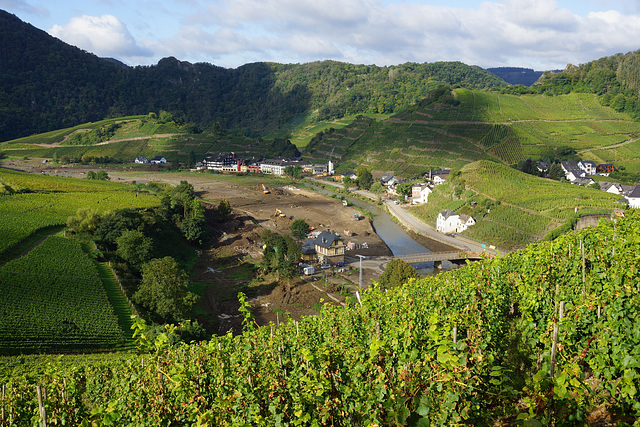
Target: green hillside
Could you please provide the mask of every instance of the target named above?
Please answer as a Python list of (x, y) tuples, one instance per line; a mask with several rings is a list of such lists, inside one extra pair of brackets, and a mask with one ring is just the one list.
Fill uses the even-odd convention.
[(203, 129), (208, 129), (217, 124), (253, 137), (257, 137), (287, 129), (302, 118), (311, 116), (318, 120), (332, 120), (355, 114), (391, 114), (416, 102), (439, 84), (457, 84), (473, 88), (504, 87), (507, 83), (485, 69), (456, 62), (441, 62), (430, 64), (409, 63), (391, 66), (358, 65), (329, 61), (300, 64), (254, 63), (244, 65), (236, 69), (228, 69), (205, 63), (192, 64), (171, 57), (160, 60), (157, 65), (146, 67), (130, 67), (97, 57), (65, 43), (5, 12), (0, 10), (0, 94), (0, 142), (20, 137), (114, 117), (146, 114), (151, 111), (165, 110)]
[(292, 156), (296, 149), (285, 139), (274, 139), (265, 142), (261, 139), (246, 137), (239, 133), (217, 129), (203, 132), (165, 112), (158, 117), (155, 113), (143, 116), (135, 116), (104, 120), (0, 143), (0, 149), (6, 156), (17, 158), (39, 158), (54, 159), (60, 163), (132, 163), (137, 156), (144, 156), (150, 159), (159, 155), (163, 156), (173, 163), (188, 162), (192, 152), (198, 162), (208, 155), (220, 152), (233, 151), (240, 155), (261, 157)]
[(616, 202), (619, 196), (597, 190), (532, 176), (498, 163), (487, 161), (479, 161), (466, 165), (445, 184), (435, 187), (434, 191), (429, 197), (429, 203), (411, 208), (413, 214), (435, 227), (437, 214), (446, 209), (451, 209), (460, 214), (468, 214), (476, 220), (476, 224), (462, 233), (477, 240), (509, 250), (520, 248), (544, 238), (555, 230), (567, 231), (562, 226), (569, 223), (576, 217), (595, 214), (611, 215), (615, 209), (624, 209), (625, 206)]
[(539, 95), (513, 95), (494, 92), (459, 88), (452, 90), (442, 86), (416, 105), (385, 120), (377, 121), (363, 117), (349, 126), (324, 133), (311, 141), (305, 152), (313, 159), (332, 157), (338, 165), (345, 164), (347, 168), (363, 164), (380, 173), (389, 171), (405, 177), (415, 176), (431, 167), (459, 168), (468, 163), (480, 160), (493, 160), (508, 164), (514, 164), (526, 158), (555, 158), (565, 147), (578, 153), (578, 157), (590, 160), (608, 162), (615, 159), (629, 169), (640, 170), (640, 156), (636, 155), (638, 145), (636, 140), (640, 135), (640, 124), (625, 114), (599, 104), (596, 95), (582, 93), (555, 96)]
[(51, 425), (265, 425), (557, 425), (632, 425), (639, 420), (640, 334), (640, 284), (637, 274), (637, 248), (640, 241), (640, 217), (632, 211), (618, 223), (609, 222), (501, 257), (487, 259), (434, 277), (412, 280), (398, 289), (383, 290), (375, 287), (363, 291), (360, 299), (344, 307), (325, 305), (319, 315), (256, 328), (248, 315), (244, 334), (214, 337), (208, 342), (172, 347), (160, 339), (149, 353), (116, 358), (74, 357), (10, 360), (0, 366), (0, 382), (6, 385), (4, 399), (5, 416), (19, 426), (38, 418), (37, 383), (47, 391), (43, 401)]

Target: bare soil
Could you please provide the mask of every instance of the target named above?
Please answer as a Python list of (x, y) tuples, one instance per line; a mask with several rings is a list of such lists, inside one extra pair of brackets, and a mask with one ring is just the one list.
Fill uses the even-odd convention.
[[(344, 271), (322, 270), (306, 280), (300, 278), (282, 283), (275, 276), (256, 280), (255, 265), (262, 258), (261, 233), (266, 229), (282, 234), (290, 234), (289, 226), (294, 219), (302, 218), (312, 227), (319, 230), (329, 230), (342, 236), (345, 242), (366, 243), (369, 248), (348, 251), (347, 263), (352, 260), (354, 269), (358, 267), (356, 254), (371, 256), (391, 256), (391, 251), (375, 233), (368, 219), (354, 220), (354, 213), (360, 213), (352, 207), (343, 207), (340, 201), (323, 196), (310, 190), (288, 185), (269, 187), (270, 194), (264, 194), (262, 187), (249, 188), (224, 181), (216, 181), (210, 177), (189, 176), (188, 180), (203, 199), (212, 201), (214, 206), (219, 199), (228, 199), (233, 208), (233, 214), (229, 219), (214, 225), (218, 234), (212, 247), (201, 256), (192, 273), (193, 281), (207, 284), (202, 309), (211, 316), (208, 327), (222, 334), (230, 329), (237, 331), (241, 328), (242, 318), (239, 314), (237, 294), (241, 290), (249, 296), (255, 318), (258, 324), (278, 323), (288, 316), (298, 320), (300, 316), (317, 314), (321, 303), (343, 303), (349, 291), (342, 291), (345, 284), (352, 290), (358, 279), (358, 272), (350, 269), (348, 264)], [(381, 271), (374, 268), (365, 272), (363, 282), (370, 283)], [(181, 177), (163, 174), (160, 178), (165, 182), (178, 183)], [(285, 216), (276, 215), (276, 209), (280, 209)], [(125, 178), (118, 173), (114, 177)]]

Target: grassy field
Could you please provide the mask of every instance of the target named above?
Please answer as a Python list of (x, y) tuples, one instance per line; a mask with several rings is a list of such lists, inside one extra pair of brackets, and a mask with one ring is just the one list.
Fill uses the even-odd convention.
[[(433, 226), (438, 213), (446, 209), (473, 216), (477, 223), (463, 233), (479, 241), (509, 249), (520, 248), (543, 238), (551, 231), (573, 217), (594, 214), (611, 214), (614, 209), (620, 209), (625, 207), (615, 202), (619, 196), (592, 189), (528, 175), (507, 166), (493, 162), (479, 161), (464, 166), (459, 177), (452, 182), (436, 187), (434, 192), (430, 195), (428, 204), (411, 208), (412, 213)], [(456, 190), (464, 187), (464, 191), (459, 191), (456, 197)]]

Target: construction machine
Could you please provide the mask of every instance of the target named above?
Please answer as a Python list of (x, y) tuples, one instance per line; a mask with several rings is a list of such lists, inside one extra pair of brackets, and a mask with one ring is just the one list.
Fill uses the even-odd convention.
[(263, 184), (262, 183), (263, 193), (264, 194), (270, 194), (270, 190)]

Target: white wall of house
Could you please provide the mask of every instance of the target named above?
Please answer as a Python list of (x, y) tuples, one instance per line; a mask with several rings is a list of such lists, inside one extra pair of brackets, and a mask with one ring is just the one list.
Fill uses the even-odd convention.
[(436, 185), (440, 185), (446, 182), (446, 178), (442, 177), (438, 175), (437, 175), (433, 177), (433, 184)]
[(456, 232), (458, 226), (459, 220), (459, 216), (455, 214), (450, 216), (446, 218), (440, 213), (438, 215), (436, 225), (437, 231), (444, 233), (451, 233)]
[(629, 205), (630, 208), (636, 208), (636, 209), (640, 208), (640, 198), (634, 198), (628, 197), (630, 198), (627, 198)]
[(432, 191), (427, 185), (423, 187), (412, 187), (412, 204), (425, 204), (428, 202), (428, 198)]

